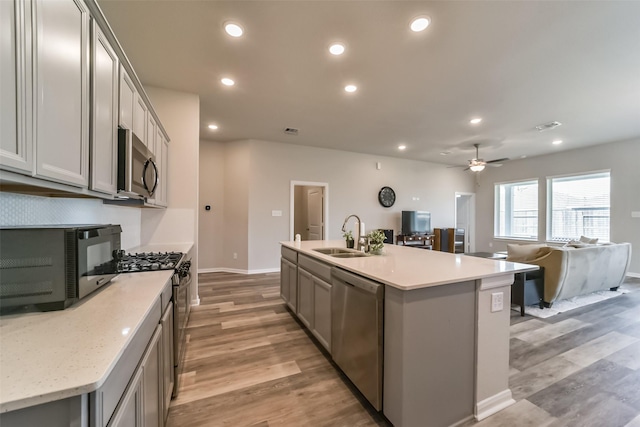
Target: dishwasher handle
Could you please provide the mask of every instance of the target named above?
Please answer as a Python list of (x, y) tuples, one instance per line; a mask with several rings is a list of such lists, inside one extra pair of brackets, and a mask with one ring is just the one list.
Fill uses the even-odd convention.
[(382, 298), (384, 289), (383, 284), (372, 281), (361, 276), (356, 275), (333, 266), (332, 271), (332, 282), (338, 281), (350, 286), (360, 289), (368, 293), (376, 294), (377, 298)]

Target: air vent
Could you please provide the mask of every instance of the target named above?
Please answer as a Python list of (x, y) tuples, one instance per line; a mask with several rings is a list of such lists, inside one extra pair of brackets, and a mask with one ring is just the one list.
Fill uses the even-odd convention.
[(298, 135), (299, 130), (295, 128), (292, 128), (288, 127), (284, 129), (284, 133), (286, 134), (293, 135)]
[(551, 122), (535, 126), (536, 129), (540, 132), (541, 132), (555, 128), (562, 125), (561, 124), (561, 123), (557, 121), (553, 121)]

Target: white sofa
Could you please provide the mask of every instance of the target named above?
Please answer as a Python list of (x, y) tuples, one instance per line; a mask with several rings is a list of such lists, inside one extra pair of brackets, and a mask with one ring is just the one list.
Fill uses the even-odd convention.
[(627, 243), (618, 244), (586, 244), (579, 247), (555, 247), (544, 245), (507, 245), (508, 261), (520, 262), (544, 267), (544, 305), (551, 306), (554, 301), (603, 290), (616, 290), (624, 280), (628, 269), (631, 257), (631, 244)]

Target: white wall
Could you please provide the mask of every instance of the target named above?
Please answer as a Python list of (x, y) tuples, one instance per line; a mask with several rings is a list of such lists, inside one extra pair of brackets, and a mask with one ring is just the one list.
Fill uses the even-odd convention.
[[(327, 235), (329, 239), (342, 239), (340, 228), (346, 216), (354, 213), (360, 216), (368, 229), (389, 228), (401, 231), (401, 210), (426, 210), (432, 212), (432, 227), (454, 227), (455, 205), (455, 192), (473, 192), (474, 187), (472, 175), (459, 169), (450, 169), (438, 164), (271, 142), (251, 140), (224, 144), (224, 223), (216, 234), (224, 235), (221, 260), (213, 260), (203, 254), (201, 262), (214, 268), (254, 272), (279, 269), (279, 241), (290, 240), (290, 191), (291, 181), (327, 182), (329, 186), (326, 198), (329, 208)], [(395, 188), (397, 199), (393, 208), (383, 208), (377, 201), (378, 190), (385, 185)], [(220, 151), (215, 149), (201, 149), (201, 166), (218, 164)], [(272, 217), (272, 210), (282, 210), (282, 217)], [(205, 176), (201, 172), (201, 185), (206, 187)], [(376, 170), (376, 162), (381, 162), (382, 170)], [(239, 256), (236, 260), (231, 257), (234, 252)]]
[[(224, 194), (225, 158), (224, 143), (200, 141), (200, 178), (199, 191), (200, 209), (198, 229), (199, 239), (199, 269), (204, 270), (214, 269), (221, 261), (223, 256), (224, 226), (224, 217), (225, 203)], [(208, 204), (212, 209), (207, 211), (203, 208)]]
[(495, 251), (506, 250), (507, 239), (498, 240), (493, 238), (494, 205), (494, 187), (495, 183), (539, 178), (539, 240), (544, 241), (546, 233), (546, 178), (550, 176), (581, 173), (611, 169), (611, 218), (610, 241), (615, 242), (630, 242), (634, 248), (629, 272), (640, 274), (640, 218), (632, 218), (631, 212), (640, 212), (640, 168), (637, 163), (640, 158), (640, 139), (601, 145), (584, 149), (567, 151), (533, 158), (507, 162), (501, 168), (487, 168), (478, 175), (477, 200), (477, 211), (476, 251)]
[[(198, 266), (198, 201), (199, 137), (199, 99), (197, 95), (154, 87), (144, 86), (158, 116), (170, 138), (167, 187), (168, 201), (168, 209), (143, 209), (141, 219), (141, 244), (172, 243), (181, 243), (192, 242), (194, 246), (192, 257), (192, 269), (197, 272)], [(197, 275), (193, 275), (192, 290), (192, 301), (197, 303)]]

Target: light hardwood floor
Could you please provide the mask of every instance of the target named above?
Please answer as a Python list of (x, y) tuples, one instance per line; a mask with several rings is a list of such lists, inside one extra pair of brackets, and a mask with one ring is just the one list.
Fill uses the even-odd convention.
[[(371, 408), (335, 366), (327, 355), (286, 308), (279, 295), (279, 273), (252, 275), (209, 273), (199, 275), (201, 304), (193, 308), (188, 327), (188, 341), (179, 395), (172, 403), (169, 415), (169, 426), (388, 426), (388, 422)], [(510, 386), (518, 403), (479, 423), (469, 421), (465, 426), (616, 426), (640, 427), (640, 292), (635, 292), (544, 320), (520, 315), (513, 310), (512, 321)], [(628, 284), (640, 289), (640, 280), (631, 279)]]

